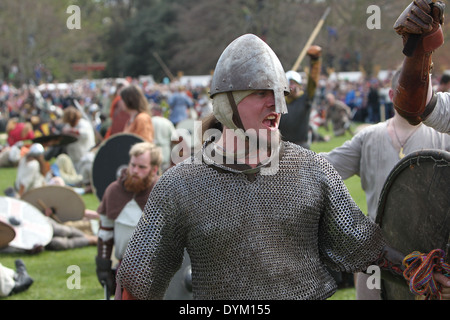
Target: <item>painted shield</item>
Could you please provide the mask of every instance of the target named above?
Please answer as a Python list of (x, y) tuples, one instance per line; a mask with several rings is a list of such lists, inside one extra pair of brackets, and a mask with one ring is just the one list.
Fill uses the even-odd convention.
[(4, 248), (5, 247), (14, 239), (16, 234), (15, 233), (14, 228), (8, 223), (4, 222), (0, 220), (0, 248)]
[(40, 245), (45, 246), (50, 242), (53, 236), (53, 229), (47, 217), (46, 217), (35, 207), (27, 202), (9, 197), (0, 197), (0, 221), (9, 225), (14, 229), (15, 235), (14, 239), (9, 244), (9, 246), (19, 249), (30, 250), (36, 245)]
[(46, 208), (52, 208), (54, 212), (53, 218), (57, 221), (61, 223), (69, 221), (77, 221), (83, 219), (85, 210), (85, 204), (80, 195), (75, 192), (72, 188), (64, 186), (44, 186), (27, 191), (21, 198), (23, 200), (31, 204), (40, 210), (44, 210)]
[(143, 141), (142, 137), (132, 134), (126, 134), (120, 133), (112, 136), (102, 143), (97, 152), (94, 160), (92, 174), (92, 182), (97, 198), (101, 201), (104, 193), (109, 184), (116, 180), (121, 169), (127, 167), (130, 159), (129, 155), (129, 151), (132, 145)]
[[(380, 226), (386, 239), (390, 245), (406, 255), (414, 251), (426, 253), (438, 248), (448, 252), (450, 225), (450, 153), (445, 151), (437, 150), (426, 150), (410, 154), (401, 160), (393, 169), (387, 179), (381, 194), (376, 221)], [(417, 298), (409, 290), (405, 280), (395, 279), (386, 274), (382, 274), (382, 295), (385, 300), (411, 300)]]

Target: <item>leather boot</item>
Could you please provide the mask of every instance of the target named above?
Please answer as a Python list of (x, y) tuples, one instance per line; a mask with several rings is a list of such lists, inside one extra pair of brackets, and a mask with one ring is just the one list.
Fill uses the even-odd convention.
[(15, 285), (11, 293), (11, 294), (15, 294), (26, 290), (32, 285), (33, 281), (33, 280), (28, 274), (24, 263), (21, 259), (17, 259), (15, 262), (16, 268), (16, 275), (14, 276), (15, 284)]

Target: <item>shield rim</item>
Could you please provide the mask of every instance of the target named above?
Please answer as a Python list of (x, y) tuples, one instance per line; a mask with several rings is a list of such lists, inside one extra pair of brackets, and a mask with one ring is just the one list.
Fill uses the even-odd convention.
[[(413, 165), (418, 166), (422, 163), (433, 163), (439, 165), (440, 162), (444, 166), (450, 166), (450, 152), (445, 150), (429, 149), (425, 149), (407, 155), (396, 164), (389, 174), (381, 193), (377, 210), (377, 215), (375, 221), (383, 231), (383, 220), (387, 202), (391, 189), (398, 177), (404, 170)], [(399, 284), (402, 283), (399, 278), (392, 277), (389, 273), (383, 272), (383, 279), (384, 277), (383, 284), (385, 280)], [(447, 255), (450, 247), (450, 237), (446, 248), (440, 248), (447, 251)], [(415, 297), (411, 292), (411, 298)], [(405, 282), (405, 288), (408, 288)], [(389, 300), (391, 298), (385, 297)]]
[[(53, 227), (47, 219), (41, 212), (41, 211), (31, 204), (23, 200), (4, 196), (0, 197), (11, 204), (19, 204), (23, 206), (22, 210), (28, 215), (31, 211), (34, 217), (37, 220), (42, 229), (38, 232), (42, 239), (38, 239), (43, 242), (33, 244), (33, 245), (38, 244), (45, 246), (52, 240), (53, 236)], [(25, 242), (20, 240), (23, 236), (22, 232), (22, 227), (27, 230), (24, 223), (19, 226), (12, 226), (15, 232), (15, 237), (8, 245), (14, 248), (25, 250), (30, 250), (34, 247), (29, 245)], [(10, 216), (9, 212), (2, 211), (0, 214), (0, 219)], [(46, 233), (41, 232), (46, 230)]]
[(16, 233), (13, 227), (6, 223), (7, 222), (0, 221), (0, 248), (4, 248), (5, 247), (15, 238), (16, 234)]
[(69, 210), (65, 212), (62, 216), (59, 212), (56, 212), (56, 216), (61, 222), (76, 221), (83, 219), (86, 207), (84, 201), (80, 195), (75, 192), (72, 188), (65, 186), (48, 185), (29, 190), (29, 191), (22, 195), (21, 199), (31, 204), (39, 210), (43, 209), (37, 201), (37, 197), (44, 199), (46, 205), (50, 207), (61, 207), (61, 203), (57, 203), (63, 198), (55, 195), (63, 193), (65, 201), (69, 197), (71, 203), (63, 203), (62, 205)]
[[(99, 158), (98, 157), (100, 153), (101, 155), (102, 148), (104, 148), (117, 138), (124, 136), (134, 137), (138, 140), (134, 143), (137, 143), (144, 142), (144, 139), (138, 135), (133, 133), (125, 133), (121, 132), (123, 133), (117, 133), (113, 135), (112, 135), (107, 139), (105, 140), (99, 145), (92, 164), (92, 170), (91, 183), (93, 190), (93, 192), (99, 201), (101, 201), (104, 193), (106, 189), (106, 186), (102, 191), (101, 197), (99, 194), (100, 190), (99, 189), (97, 177), (95, 173), (95, 169), (98, 163)], [(129, 149), (127, 150), (127, 154), (128, 156)], [(114, 180), (110, 182), (111, 184)], [(116, 170), (118, 169), (117, 167)]]
[[(436, 158), (447, 158), (450, 164), (450, 152), (443, 150), (427, 149), (420, 151), (414, 152), (406, 156), (397, 163), (388, 175), (384, 186), (382, 190), (377, 208), (377, 213), (375, 221), (381, 228), (383, 221), (383, 217), (386, 203), (389, 192), (398, 175), (409, 166), (418, 164), (417, 158), (421, 158), (420, 162), (427, 161), (432, 161), (436, 162)], [(446, 161), (444, 160), (438, 160), (441, 161)]]
[[(53, 146), (64, 146), (72, 143), (77, 141), (79, 139), (75, 136), (70, 134), (50, 134), (52, 135), (48, 135), (37, 137), (31, 140), (35, 143), (40, 143), (44, 145), (50, 144)], [(52, 143), (53, 140), (57, 141), (59, 138), (59, 142), (55, 144), (56, 143)]]

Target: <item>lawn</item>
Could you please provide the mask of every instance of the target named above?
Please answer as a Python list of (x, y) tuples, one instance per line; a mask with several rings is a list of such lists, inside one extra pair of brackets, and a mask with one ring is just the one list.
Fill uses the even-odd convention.
[[(96, 254), (96, 246), (64, 251), (45, 251), (36, 255), (0, 253), (0, 263), (13, 269), (15, 259), (20, 258), (24, 261), (30, 274), (34, 280), (34, 284), (25, 292), (2, 299), (5, 300), (96, 300), (104, 298), (104, 292), (96, 277), (94, 258)], [(353, 198), (363, 211), (368, 212), (364, 193), (361, 189), (359, 177), (354, 177), (345, 181)], [(340, 145), (352, 136), (348, 134), (342, 137), (333, 137), (327, 142), (313, 143), (311, 150), (318, 152), (328, 151)], [(13, 184), (16, 172), (16, 168), (0, 168), (0, 192), (2, 196), (5, 189)], [(355, 300), (355, 288), (340, 289), (330, 300)], [(93, 193), (82, 196), (88, 209), (96, 210), (99, 202)], [(321, 133), (328, 134), (322, 130)]]

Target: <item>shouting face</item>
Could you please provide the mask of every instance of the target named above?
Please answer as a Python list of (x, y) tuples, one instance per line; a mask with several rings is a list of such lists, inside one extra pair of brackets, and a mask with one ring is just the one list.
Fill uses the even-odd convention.
[(249, 95), (240, 102), (238, 106), (238, 111), (243, 125), (247, 134), (250, 130), (254, 130), (254, 133), (258, 135), (258, 141), (261, 143), (265, 142), (269, 145), (272, 137), (279, 138), (279, 130), (280, 114), (275, 111), (275, 100), (273, 90), (259, 90)]

